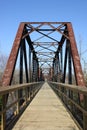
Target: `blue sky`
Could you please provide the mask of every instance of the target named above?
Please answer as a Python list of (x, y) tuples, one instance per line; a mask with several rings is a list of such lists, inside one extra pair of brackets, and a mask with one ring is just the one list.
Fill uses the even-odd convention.
[[(87, 30), (86, 32), (87, 24), (87, 13), (86, 15), (87, 9), (87, 0), (49, 0), (0, 0), (0, 52), (6, 54), (4, 55), (9, 55), (18, 27), (20, 22), (27, 21), (31, 22), (31, 21), (35, 22), (34, 21), (40, 22), (38, 21), (50, 21), (48, 22), (55, 21), (53, 22), (60, 21), (68, 21), (72, 22), (76, 40), (78, 44), (78, 49), (79, 47), (79, 41), (82, 40), (82, 53), (86, 48), (87, 50), (86, 42), (87, 44)], [(87, 54), (86, 52), (83, 56), (85, 59), (85, 57)], [(80, 37), (82, 38), (79, 38)]]

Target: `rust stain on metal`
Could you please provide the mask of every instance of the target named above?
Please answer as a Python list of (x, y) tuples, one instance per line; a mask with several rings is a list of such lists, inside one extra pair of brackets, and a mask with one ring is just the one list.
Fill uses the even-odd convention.
[(72, 58), (74, 66), (75, 73), (77, 85), (81, 86), (85, 86), (85, 83), (82, 71), (80, 60), (79, 55), (77, 49), (76, 43), (75, 39), (74, 34), (71, 23), (67, 23), (68, 35), (69, 35), (71, 48), (72, 54)]
[(23, 23), (21, 23), (18, 29), (18, 31), (16, 35), (16, 37), (14, 41), (12, 49), (9, 57), (5, 71), (2, 78), (2, 86), (5, 86), (10, 85), (11, 79), (12, 79), (12, 75), (14, 70), (15, 65), (18, 52), (20, 44), (20, 42), (21, 40), (24, 27), (25, 24)]
[[(81, 86), (85, 86), (85, 83), (80, 62), (80, 60), (77, 48), (75, 39), (73, 30), (72, 26), (70, 22), (22, 22), (19, 26), (16, 37), (14, 41), (12, 49), (8, 60), (7, 64), (2, 80), (2, 86), (6, 86), (11, 84), (11, 82), (13, 75), (18, 54), (21, 42), (25, 37), (27, 41), (31, 42), (30, 37), (27, 38), (31, 32), (35, 31), (36, 31), (40, 34), (43, 35), (31, 43), (32, 44), (28, 46), (31, 46), (31, 50), (36, 54), (33, 46), (36, 44), (38, 46), (43, 48), (44, 49), (48, 50), (45, 54), (42, 52), (37, 52), (37, 54), (50, 57), (50, 58), (54, 58), (49, 56), (55, 52), (52, 52), (50, 48), (44, 46), (46, 45), (47, 43), (48, 45), (53, 46), (58, 50), (56, 50), (55, 54), (54, 59), (57, 60), (56, 56), (60, 51), (62, 47), (62, 46), (64, 43), (64, 41), (68, 39), (70, 41), (70, 45), (72, 57), (73, 63), (75, 74), (76, 81), (77, 85)], [(52, 37), (48, 35), (54, 32), (52, 32), (46, 33), (48, 34), (42, 33), (43, 32), (39, 29), (41, 29), (44, 31), (47, 31), (43, 29), (42, 28), (43, 25), (45, 25), (49, 27), (52, 29), (50, 30), (50, 31), (54, 31), (52, 30), (53, 29), (58, 32), (62, 36), (60, 41), (59, 41), (56, 39), (52, 38)], [(43, 41), (41, 45), (40, 41), (39, 43), (35, 42), (37, 43), (34, 42), (37, 41), (45, 37), (48, 38), (51, 40), (52, 40), (51, 45), (50, 45), (50, 41), (45, 43)], [(40, 24), (36, 27), (35, 27), (31, 24)], [(55, 24), (59, 24), (57, 28), (54, 26), (52, 25)], [(57, 49), (56, 47), (55, 46), (57, 43), (58, 47)], [(26, 33), (23, 35), (24, 30)], [(49, 51), (49, 50), (51, 51), (48, 55)], [(62, 69), (62, 64), (61, 66), (61, 71)], [(61, 52), (61, 56), (62, 58), (62, 53)], [(61, 65), (62, 63), (62, 59), (61, 60)], [(48, 32), (49, 30), (49, 28), (47, 30)], [(54, 39), (55, 42), (53, 42)], [(26, 29), (28, 28), (29, 30)], [(30, 29), (30, 33), (29, 31)], [(41, 46), (42, 44), (43, 46)], [(62, 28), (63, 27), (65, 28)], [(32, 30), (33, 28), (33, 31)]]

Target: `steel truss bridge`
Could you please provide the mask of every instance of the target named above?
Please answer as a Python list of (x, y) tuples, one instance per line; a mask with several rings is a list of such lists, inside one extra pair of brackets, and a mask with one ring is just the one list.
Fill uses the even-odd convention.
[[(67, 108), (72, 114), (72, 115), (75, 119), (80, 129), (82, 129), (87, 130), (87, 90), (85, 86), (84, 76), (83, 75), (78, 52), (75, 39), (74, 33), (71, 22), (22, 22), (19, 26), (13, 45), (10, 55), (7, 62), (6, 68), (3, 75), (2, 80), (0, 91), (0, 95), (1, 95), (0, 99), (1, 105), (0, 111), (1, 123), (1, 130), (8, 129), (6, 128), (10, 129), (11, 125), (9, 128), (10, 121), (14, 123), (15, 121), (25, 109), (38, 91), (41, 87), (43, 83), (47, 81), (48, 83), (52, 88), (55, 92), (61, 99)], [(16, 106), (16, 114), (11, 116), (7, 122), (6, 114), (8, 110), (14, 106), (15, 104)], [(14, 102), (8, 103), (10, 99), (14, 99)]]

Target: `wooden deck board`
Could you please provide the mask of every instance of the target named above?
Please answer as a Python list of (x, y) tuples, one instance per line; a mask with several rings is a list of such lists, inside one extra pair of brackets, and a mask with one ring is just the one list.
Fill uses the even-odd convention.
[(73, 120), (70, 116), (66, 109), (63, 105), (60, 100), (49, 86), (47, 83), (44, 83), (44, 84), (36, 96), (31, 103), (27, 108), (25, 112), (22, 115), (12, 130), (79, 130), (79, 129), (76, 125)]

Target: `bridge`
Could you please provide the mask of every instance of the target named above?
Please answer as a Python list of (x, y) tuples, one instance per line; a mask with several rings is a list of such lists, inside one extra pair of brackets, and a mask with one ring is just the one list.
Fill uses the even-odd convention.
[(10, 55), (7, 62), (6, 68), (3, 75), (1, 83), (0, 92), (0, 130), (9, 130), (11, 129), (16, 130), (22, 129), (21, 130), (58, 130), (87, 130), (87, 90), (84, 79), (80, 62), (80, 60), (76, 44), (73, 28), (71, 22), (22, 22), (19, 26), (13, 45)]

